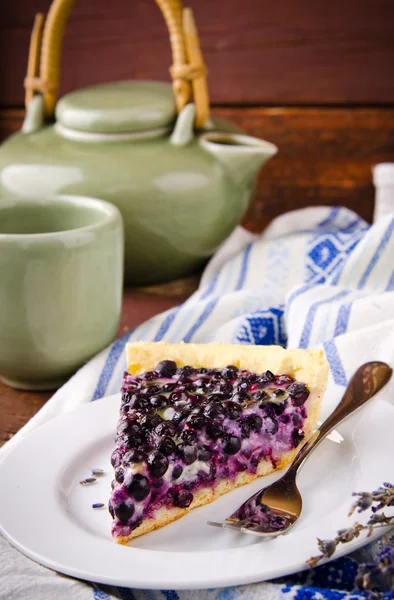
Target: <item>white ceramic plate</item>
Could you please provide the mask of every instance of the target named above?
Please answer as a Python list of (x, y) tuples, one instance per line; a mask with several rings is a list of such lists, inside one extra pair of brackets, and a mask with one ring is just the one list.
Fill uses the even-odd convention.
[[(386, 480), (392, 470), (392, 458), (394, 454), (394, 408), (384, 401), (374, 400), (340, 427), (331, 437), (323, 442), (303, 468), (298, 480), (304, 499), (304, 514), (288, 534), (272, 540), (265, 540), (231, 531), (216, 529), (205, 524), (207, 519), (220, 519), (230, 514), (251, 494), (278, 477), (278, 473), (233, 491), (210, 505), (197, 509), (173, 524), (139, 538), (127, 547), (115, 544), (110, 537), (111, 518), (106, 508), (93, 510), (92, 503), (108, 501), (112, 471), (109, 458), (113, 449), (113, 441), (119, 406), (119, 396), (111, 396), (53, 420), (32, 433), (0, 462), (0, 530), (16, 548), (34, 560), (57, 571), (86, 580), (137, 588), (164, 589), (189, 589), (236, 585), (266, 580), (305, 569), (307, 559), (318, 553), (316, 538), (333, 538), (337, 530), (347, 526), (357, 518), (347, 518), (352, 491), (372, 490)], [(91, 486), (80, 486), (79, 481), (89, 476), (91, 467), (105, 469), (107, 474)], [(364, 537), (339, 548), (336, 556), (340, 556), (370, 541)]]

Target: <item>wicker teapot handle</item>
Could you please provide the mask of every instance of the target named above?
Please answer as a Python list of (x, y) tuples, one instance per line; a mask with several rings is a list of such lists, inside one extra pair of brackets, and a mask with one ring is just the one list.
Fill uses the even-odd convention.
[[(191, 9), (182, 9), (181, 0), (156, 0), (165, 19), (169, 33), (173, 62), (170, 71), (173, 82), (173, 88), (178, 112), (189, 102), (193, 100), (196, 106), (196, 127), (203, 127), (209, 116), (209, 100), (206, 76), (207, 72), (200, 48), (198, 36)], [(53, 0), (51, 7), (46, 18), (41, 14), (36, 15), (31, 37), (27, 73), (25, 80), (25, 102), (26, 108), (35, 93), (43, 94), (46, 114), (48, 118), (53, 117), (58, 95), (62, 43), (66, 24), (75, 0)]]

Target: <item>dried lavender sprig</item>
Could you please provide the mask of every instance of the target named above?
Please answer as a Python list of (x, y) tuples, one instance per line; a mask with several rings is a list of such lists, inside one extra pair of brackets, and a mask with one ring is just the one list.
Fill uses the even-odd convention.
[(329, 558), (335, 553), (337, 546), (341, 543), (346, 543), (358, 537), (360, 533), (363, 529), (368, 529), (368, 527), (356, 523), (351, 527), (338, 531), (336, 537), (332, 540), (322, 540), (318, 539), (318, 546), (321, 553), (320, 555), (310, 558), (306, 563), (311, 567), (315, 567), (324, 558)]
[(96, 478), (92, 477), (88, 477), (90, 478), (84, 478), (86, 479), (79, 481), (80, 485), (90, 485), (96, 483)]
[[(358, 537), (361, 531), (368, 530), (368, 535), (380, 527), (394, 524), (394, 516), (387, 516), (383, 513), (378, 513), (382, 508), (394, 506), (394, 485), (386, 482), (374, 492), (364, 492), (352, 493), (358, 498), (351, 508), (349, 516), (357, 509), (360, 513), (370, 508), (372, 514), (365, 525), (355, 524), (348, 528), (338, 531), (334, 540), (318, 540), (318, 544), (321, 555), (310, 558), (307, 562), (310, 567), (315, 567), (322, 559), (332, 557), (340, 543), (346, 543)], [(360, 589), (365, 591), (367, 600), (380, 600), (382, 596), (379, 588), (388, 589), (394, 598), (394, 534), (389, 537), (385, 536), (382, 539), (385, 545), (376, 555), (375, 563), (360, 565), (356, 583)]]
[(99, 468), (92, 468), (91, 470), (92, 476), (99, 477), (100, 477), (105, 475), (105, 471), (103, 469)]
[(353, 496), (357, 496), (358, 500), (353, 504), (349, 512), (349, 516), (351, 516), (357, 508), (359, 513), (371, 508), (372, 512), (375, 512), (387, 506), (394, 506), (394, 485), (384, 481), (383, 485), (376, 490), (371, 492), (356, 492), (351, 495)]
[(360, 532), (364, 530), (368, 531), (368, 536), (370, 536), (373, 531), (381, 527), (387, 527), (387, 525), (394, 524), (394, 515), (389, 517), (383, 514), (376, 515), (375, 513), (364, 525), (356, 523), (347, 529), (339, 530), (336, 537), (332, 540), (320, 540), (318, 537), (318, 545), (321, 555), (310, 558), (307, 563), (310, 567), (314, 567), (324, 558), (331, 557), (340, 543), (346, 543), (351, 541), (355, 538), (359, 537)]

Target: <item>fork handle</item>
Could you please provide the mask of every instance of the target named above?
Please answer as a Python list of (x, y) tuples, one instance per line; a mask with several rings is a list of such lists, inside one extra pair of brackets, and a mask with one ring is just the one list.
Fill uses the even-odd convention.
[(330, 416), (321, 425), (301, 449), (298, 453), (290, 466), (289, 471), (297, 471), (309, 455), (328, 434), (339, 424), (373, 397), (390, 380), (392, 373), (392, 369), (385, 363), (376, 361), (366, 363), (359, 368), (352, 377), (346, 390), (339, 404)]

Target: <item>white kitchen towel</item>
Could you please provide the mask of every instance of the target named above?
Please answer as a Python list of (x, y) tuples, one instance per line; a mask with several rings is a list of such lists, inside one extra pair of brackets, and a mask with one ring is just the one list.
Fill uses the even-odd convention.
[[(118, 391), (125, 366), (124, 345), (129, 340), (205, 342), (216, 340), (234, 343), (257, 344), (278, 344), (290, 347), (323, 347), (330, 366), (329, 389), (321, 416), (325, 418), (339, 400), (350, 376), (359, 365), (368, 360), (382, 360), (394, 365), (394, 214), (382, 215), (372, 227), (348, 209), (319, 207), (288, 213), (276, 219), (261, 236), (254, 236), (238, 228), (208, 264), (198, 290), (183, 304), (151, 319), (117, 341), (87, 364), (59, 390), (45, 406), (0, 452), (0, 459), (31, 430), (54, 416)], [(22, 598), (90, 598), (105, 600), (120, 598), (135, 600), (221, 600), (265, 598), (284, 599), (363, 598), (353, 588), (357, 564), (354, 558), (347, 557), (276, 583), (266, 583), (219, 590), (181, 592), (128, 590), (88, 584), (60, 576), (34, 563), (11, 548), (5, 540), (0, 540), (0, 598), (11, 600)], [(394, 397), (394, 382), (387, 396)]]

